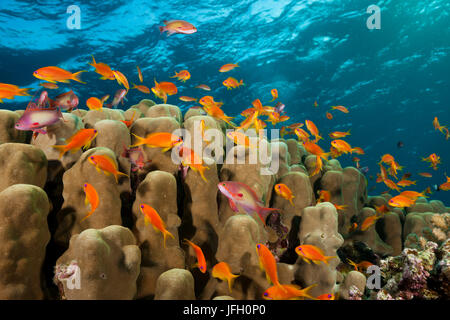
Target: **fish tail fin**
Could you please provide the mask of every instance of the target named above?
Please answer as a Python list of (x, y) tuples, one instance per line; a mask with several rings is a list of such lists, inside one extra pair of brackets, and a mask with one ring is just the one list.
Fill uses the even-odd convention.
[(81, 222), (83, 221), (92, 215), (93, 211), (89, 211), (91, 212), (87, 213), (88, 214), (79, 221)]
[(59, 152), (59, 158), (60, 160), (67, 151), (66, 146), (67, 145), (56, 145), (52, 146), (53, 148), (58, 150)]
[(85, 84), (87, 83), (85, 81), (84, 83), (81, 79), (81, 73), (86, 72), (87, 72), (86, 70), (82, 70), (73, 74), (72, 80)]
[(235, 279), (240, 276), (238, 275), (231, 275), (228, 279), (228, 285), (230, 293), (232, 293), (232, 288), (234, 284)]
[(119, 174), (121, 176), (130, 177), (126, 174), (118, 171), (114, 174), (114, 176), (117, 184), (119, 182), (118, 179)]
[(169, 231), (165, 229), (163, 232), (163, 240), (164, 248), (166, 248), (166, 240), (167, 236), (169, 236), (173, 239), (175, 239), (175, 238)]
[(92, 66), (96, 65), (96, 63), (95, 59), (93, 55), (91, 55), (92, 57), (92, 63), (89, 64)]
[(313, 288), (317, 286), (317, 284), (314, 284), (302, 290), (303, 294), (303, 298), (304, 297), (314, 300), (318, 300), (317, 298), (313, 297), (309, 294), (309, 291)]
[(204, 177), (204, 172), (206, 169), (210, 169), (210, 168), (205, 166), (201, 166), (198, 170), (198, 171), (200, 174), (202, 178), (206, 183), (207, 181), (207, 180), (205, 176)]
[(293, 198), (295, 197), (291, 197), (289, 200), (289, 202), (290, 202), (293, 207), (294, 205), (292, 199)]
[(145, 140), (147, 139), (138, 136), (133, 133), (132, 134), (137, 140), (135, 144), (129, 146), (131, 147), (129, 148), (134, 147), (145, 144)]
[(332, 259), (337, 258), (337, 256), (325, 256), (324, 259), (324, 263), (328, 265), (329, 265), (329, 262), (328, 261)]
[(260, 218), (262, 221), (264, 225), (266, 225), (266, 221), (268, 216), (272, 213), (275, 212), (279, 212), (279, 209), (269, 208), (264, 207), (260, 207), (257, 209), (257, 213)]

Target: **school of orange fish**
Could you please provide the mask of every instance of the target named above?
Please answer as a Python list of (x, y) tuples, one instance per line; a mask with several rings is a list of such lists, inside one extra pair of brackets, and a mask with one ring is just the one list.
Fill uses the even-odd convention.
[[(267, 127), (267, 121), (274, 127), (290, 119), (284, 110), (285, 106), (280, 101), (274, 106), (264, 106), (259, 98), (254, 100), (251, 107), (240, 113), (245, 118), (238, 126), (231, 121), (234, 117), (227, 116), (222, 108), (224, 103), (215, 101), (213, 96), (209, 95), (198, 98), (180, 95), (179, 100), (186, 102), (198, 102), (202, 105), (192, 107), (202, 109), (210, 116), (224, 121), (236, 130), (227, 134), (228, 138), (238, 144), (251, 148), (257, 148), (243, 131), (254, 128), (258, 132)], [(305, 119), (304, 123), (295, 123), (280, 127), (280, 134), (282, 138), (287, 135), (294, 135), (309, 153), (316, 156), (315, 168), (311, 176), (318, 174), (329, 157), (336, 158), (346, 154), (355, 154), (364, 155), (363, 148), (353, 147), (343, 139), (350, 135), (350, 129), (345, 132), (334, 131), (328, 134), (331, 139), (329, 152), (325, 152), (318, 144), (323, 138), (313, 121)], [(379, 163), (380, 171), (377, 175), (376, 183), (383, 183), (390, 189), (400, 193), (389, 200), (389, 206), (403, 208), (413, 206), (418, 197), (425, 197), (432, 192), (430, 187), (421, 192), (400, 189), (415, 185), (416, 181), (409, 180), (411, 173), (406, 173), (398, 180), (398, 171), (403, 169), (391, 154), (384, 154)], [(144, 78), (139, 66), (136, 67), (140, 85), (133, 83), (131, 88), (126, 75), (102, 62), (97, 62), (93, 56), (91, 64), (102, 80), (115, 80), (126, 89), (118, 94), (108, 107), (114, 107), (124, 100), (130, 89), (136, 89), (145, 94), (152, 93), (166, 104), (169, 96), (175, 95), (179, 92), (175, 83), (166, 81), (157, 82), (154, 78), (154, 86), (150, 89), (143, 84)], [(267, 281), (273, 285), (264, 292), (263, 299), (294, 299), (307, 298), (317, 300), (333, 300), (337, 298), (332, 294), (325, 294), (318, 297), (311, 297), (307, 292), (316, 285), (302, 289), (298, 286), (290, 284), (280, 284), (278, 280), (276, 260), (270, 250), (263, 244), (259, 243), (256, 248), (262, 270), (266, 273)], [(58, 82), (67, 83), (71, 80), (83, 83), (80, 77), (84, 70), (75, 73), (53, 66), (37, 69), (33, 74), (36, 78), (47, 81), (39, 85), (49, 90), (58, 89)], [(135, 136), (136, 141), (130, 148), (145, 146), (151, 148), (160, 148), (165, 152), (184, 143), (181, 138), (166, 132), (157, 132), (144, 137)], [(64, 144), (54, 146), (60, 153), (60, 159), (68, 151), (75, 152), (81, 149), (87, 149), (97, 134), (96, 129), (81, 129)], [(118, 166), (115, 160), (103, 155), (94, 155), (89, 158), (89, 162), (100, 172), (113, 176), (118, 183), (118, 176), (128, 176), (118, 170)], [(144, 203), (139, 208), (145, 218), (145, 225), (149, 223), (163, 236), (165, 245), (167, 236), (175, 238), (166, 228), (164, 222), (154, 208)], [(320, 248), (310, 245), (300, 245), (294, 250), (305, 262), (318, 264), (323, 263), (328, 264), (328, 260), (336, 257), (326, 256)], [(203, 165), (202, 159), (189, 148), (181, 146), (179, 153), (183, 165), (199, 173), (205, 182), (204, 169), (210, 169)], [(212, 276), (223, 281), (227, 281), (231, 293), (234, 280), (240, 275), (233, 275), (227, 262), (219, 262), (212, 269)], [(190, 34), (196, 31), (195, 27), (185, 21), (176, 20), (165, 22), (166, 26), (159, 28), (161, 32)], [(348, 232), (365, 231), (391, 209), (384, 205), (376, 208), (376, 214), (365, 219), (360, 225), (353, 223)], [(0, 83), (0, 103), (4, 99), (12, 99), (16, 96), (27, 96), (29, 88), (20, 88), (15, 85)], [(85, 183), (86, 205), (90, 205), (90, 210), (82, 220), (86, 219), (94, 213), (100, 202), (99, 194), (92, 185)], [(188, 244), (194, 251), (197, 258), (197, 266), (202, 273), (207, 272), (206, 260), (201, 248), (185, 238), (182, 243)], [(91, 97), (86, 100), (86, 106), (91, 110), (102, 110), (105, 102), (110, 98), (108, 94), (101, 98)], [(293, 194), (286, 184), (275, 184), (274, 191), (293, 205)], [(244, 81), (229, 77), (221, 83), (230, 91), (244, 85)], [(188, 70), (180, 70), (170, 77), (183, 82), (187, 81), (192, 77)], [(441, 162), (439, 156), (434, 153), (421, 160), (429, 162), (434, 171)], [(348, 114), (349, 110), (343, 106), (331, 106), (325, 115), (328, 120), (333, 120), (332, 110)], [(330, 191), (319, 189), (317, 203), (331, 202)], [(434, 128), (449, 138), (449, 131), (446, 126), (441, 126), (436, 116), (433, 121)], [(358, 263), (348, 260), (348, 264), (360, 271), (372, 264), (366, 261)], [(229, 72), (240, 66), (236, 63), (228, 63), (219, 68), (219, 73)], [(450, 178), (446, 176), (446, 181), (437, 188), (444, 191), (450, 190)], [(274, 88), (270, 91), (272, 98), (271, 102), (278, 100), (278, 90)], [(212, 90), (207, 84), (201, 84), (194, 87), (207, 91)], [(333, 203), (338, 211), (346, 210), (346, 206)], [(124, 122), (129, 129), (134, 122), (134, 114), (132, 119)], [(206, 127), (202, 120), (201, 126), (202, 138)], [(358, 168), (360, 159), (354, 156), (353, 160)], [(421, 172), (422, 177), (431, 177), (431, 173)], [(230, 191), (229, 197), (232, 201), (234, 193)], [(140, 166), (144, 164), (144, 159), (140, 157)], [(316, 100), (313, 105), (317, 109), (319, 105)], [(58, 108), (58, 104), (50, 106)], [(66, 109), (69, 113), (73, 108)], [(304, 125), (307, 130), (302, 129)], [(230, 205), (234, 206), (231, 200)]]

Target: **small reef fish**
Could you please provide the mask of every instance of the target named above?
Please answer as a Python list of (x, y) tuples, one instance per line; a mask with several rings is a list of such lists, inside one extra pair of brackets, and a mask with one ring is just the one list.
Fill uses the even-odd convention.
[(15, 124), (15, 129), (25, 131), (32, 131), (36, 134), (40, 133), (45, 134), (48, 132), (42, 128), (49, 126), (58, 122), (62, 119), (64, 120), (63, 116), (59, 108), (44, 108), (38, 107), (33, 103), (27, 108), (19, 119)]
[(307, 298), (313, 300), (319, 300), (311, 296), (308, 292), (318, 284), (312, 285), (306, 288), (302, 289), (299, 286), (291, 284), (284, 284), (280, 286), (273, 286), (267, 289), (263, 294), (263, 299), (268, 300), (297, 300), (303, 298)]
[(254, 190), (244, 183), (232, 181), (223, 181), (218, 184), (218, 187), (222, 194), (228, 198), (229, 204), (231, 208), (234, 212), (239, 212), (238, 206), (240, 206), (245, 212), (253, 217), (255, 213), (259, 216), (264, 225), (268, 216), (274, 212), (278, 212), (278, 209), (266, 208), (263, 204), (259, 199)]
[(211, 88), (208, 86), (204, 84), (199, 84), (201, 85), (197, 85), (195, 88), (201, 89), (207, 91), (211, 91)]
[(275, 112), (279, 113), (281, 113), (279, 114), (284, 113), (285, 105), (283, 103), (279, 102), (278, 101), (274, 108)]
[(313, 103), (314, 107), (318, 107), (318, 102), (316, 101), (314, 101), (314, 105)]
[(388, 204), (393, 207), (401, 208), (408, 207), (412, 206), (415, 202), (415, 200), (413, 200), (405, 196), (399, 195), (392, 198), (388, 201)]
[(179, 146), (181, 147), (178, 147), (178, 153), (182, 160), (181, 161), (183, 167), (188, 167), (194, 171), (199, 173), (202, 179), (206, 182), (208, 181), (204, 175), (205, 170), (210, 168), (203, 165), (203, 159), (199, 156), (191, 149), (187, 147), (183, 146)]
[(232, 127), (235, 127), (235, 125), (229, 121), (233, 119), (233, 117), (227, 116), (225, 114), (221, 108), (216, 106), (204, 106), (204, 108), (203, 108), (206, 113), (214, 118), (225, 121), (228, 124)]
[(230, 294), (232, 292), (232, 288), (234, 281), (240, 275), (236, 275), (232, 274), (230, 267), (226, 262), (219, 262), (213, 267), (212, 272), (212, 276), (219, 279), (223, 281), (227, 281), (228, 283), (229, 290)]
[(97, 136), (98, 132), (96, 129), (81, 129), (71, 137), (66, 140), (66, 145), (57, 145), (51, 146), (56, 149), (60, 151), (59, 158), (60, 160), (64, 154), (68, 151), (74, 153), (84, 147), (84, 149), (88, 149), (93, 139)]
[(295, 197), (289, 187), (285, 184), (280, 183), (275, 185), (275, 191), (277, 194), (290, 202), (293, 207), (294, 205), (292, 199), (295, 198)]
[(249, 137), (243, 133), (238, 131), (231, 131), (226, 134), (226, 135), (229, 139), (233, 141), (236, 145), (242, 145), (248, 148), (256, 149), (258, 148), (256, 145), (252, 144)]
[(332, 120), (333, 119), (333, 115), (329, 112), (326, 112), (326, 118), (330, 120)]
[(348, 264), (352, 265), (356, 271), (363, 271), (365, 270), (370, 266), (374, 264), (368, 261), (364, 261), (357, 263), (356, 263), (351, 260), (347, 258), (347, 260)]
[(446, 176), (446, 182), (442, 183), (444, 184), (439, 185), (438, 190), (446, 191), (450, 190), (450, 178)]
[(377, 213), (382, 214), (386, 214), (384, 213), (390, 212), (390, 210), (387, 206), (383, 204), (384, 205), (378, 206), (375, 205), (375, 209)]
[(315, 136), (315, 140), (316, 144), (320, 139), (324, 139), (319, 135), (319, 130), (318, 130), (316, 125), (312, 121), (308, 120), (305, 120), (305, 124), (307, 128), (311, 134), (311, 135)]
[(218, 107), (220, 108), (223, 104), (223, 102), (216, 102), (212, 96), (202, 96), (204, 97), (200, 98), (199, 103), (204, 107), (210, 107), (208, 106), (214, 107)]
[(338, 150), (338, 152), (344, 153), (345, 154), (349, 153), (353, 153), (354, 149), (350, 146), (350, 144), (345, 141), (340, 139), (336, 139), (336, 140), (331, 141), (331, 145)]
[(331, 202), (331, 193), (329, 191), (325, 190), (319, 190), (318, 192), (319, 198), (317, 199), (317, 203), (326, 202)]
[(160, 216), (154, 208), (149, 205), (145, 204), (140, 204), (139, 208), (140, 208), (141, 213), (145, 216), (144, 221), (146, 226), (150, 223), (156, 231), (160, 231), (163, 235), (163, 244), (165, 249), (166, 247), (166, 239), (169, 235), (172, 239), (176, 239), (175, 238), (166, 228), (166, 226), (164, 222), (161, 218)]
[(141, 70), (139, 66), (137, 66), (138, 76), (141, 83), (143, 82), (143, 76)]
[(258, 243), (256, 247), (257, 254), (259, 258), (260, 269), (265, 271), (267, 281), (280, 288), (281, 288), (281, 284), (280, 284), (278, 279), (276, 259), (268, 248), (264, 244)]
[(128, 149), (125, 145), (124, 150), (121, 155), (124, 157), (129, 159), (131, 164), (131, 171), (134, 172), (144, 169), (145, 164), (152, 162), (149, 160), (145, 161), (144, 153), (143, 152), (142, 148), (138, 147)]
[(78, 106), (79, 102), (79, 100), (76, 94), (71, 90), (70, 91), (63, 93), (59, 95), (53, 100), (49, 99), (49, 100), (51, 107), (58, 107), (69, 112)]
[(138, 136), (132, 133), (136, 140), (135, 144), (129, 147), (136, 147), (141, 145), (145, 145), (148, 147), (155, 148), (155, 147), (164, 149), (162, 151), (163, 153), (183, 142), (181, 138), (170, 133), (164, 132), (157, 132), (148, 135), (144, 138)]
[(168, 102), (167, 101), (167, 93), (162, 90), (159, 84), (156, 80), (154, 80), (155, 86), (151, 88), (151, 90), (154, 94), (157, 97), (163, 100), (164, 103)]
[(361, 223), (360, 228), (361, 231), (365, 231), (373, 225), (374, 225), (377, 220), (381, 218), (381, 216), (377, 215), (373, 215), (368, 217)]
[(270, 102), (274, 101), (275, 100), (278, 98), (278, 93), (277, 89), (273, 89), (271, 90), (272, 100)]
[(105, 80), (114, 80), (115, 78), (114, 74), (112, 70), (107, 64), (100, 62), (101, 63), (96, 63), (94, 56), (92, 54), (92, 62), (88, 64), (92, 66), (95, 68), (95, 72), (101, 75), (100, 79)]
[(43, 82), (45, 83), (40, 83), (40, 87), (41, 86), (48, 89), (57, 89), (60, 87), (57, 84), (48, 82)]
[(176, 94), (177, 94), (178, 90), (175, 84), (171, 82), (160, 82), (158, 85), (160, 89), (161, 90), (166, 93), (166, 94), (170, 96)]
[(101, 98), (103, 99), (99, 99), (95, 97), (90, 97), (86, 102), (87, 107), (91, 110), (102, 110), (103, 106), (103, 103), (109, 98), (109, 94), (105, 96)]
[(219, 72), (227, 72), (232, 70), (237, 67), (239, 67), (239, 65), (237, 64), (226, 64), (222, 66), (219, 70)]
[(331, 106), (331, 110), (338, 110), (344, 113), (349, 113), (348, 109), (346, 107), (342, 106)]
[(400, 195), (411, 199), (415, 201), (418, 197), (426, 197), (425, 194), (414, 191), (403, 191)]
[(318, 265), (322, 262), (328, 265), (328, 260), (330, 260), (334, 258), (338, 258), (335, 256), (325, 256), (325, 255), (322, 249), (316, 246), (312, 245), (300, 245), (295, 248), (295, 252), (306, 262), (310, 265), (310, 261)]
[(48, 67), (44, 67), (34, 71), (33, 75), (37, 78), (49, 82), (54, 83), (59, 82), (68, 83), (72, 80), (82, 83), (86, 83), (82, 81), (80, 77), (82, 72), (87, 72), (84, 70), (74, 73), (70, 72), (61, 68), (54, 66), (50, 66)]
[(105, 105), (109, 108), (116, 108), (120, 103), (124, 104), (124, 100), (128, 101), (127, 100), (127, 98), (125, 97), (128, 91), (124, 89), (118, 89), (115, 94), (114, 97), (113, 101), (109, 104)]
[(192, 34), (198, 31), (197, 30), (191, 23), (183, 20), (172, 20), (168, 21), (166, 20), (162, 22), (166, 25), (164, 26), (159, 26), (159, 29), (161, 34), (165, 32), (167, 32), (167, 36), (171, 36), (171, 35), (176, 33), (181, 34)]
[(426, 172), (417, 173), (419, 174), (419, 175), (423, 177), (430, 178), (432, 177), (432, 174)]
[(433, 153), (426, 158), (422, 158), (422, 161), (430, 162), (430, 168), (431, 166), (434, 170), (438, 170), (437, 165), (441, 163), (440, 161), (440, 157)]
[(336, 298), (334, 294), (323, 294), (317, 297), (315, 298), (318, 300), (335, 300)]
[(352, 152), (358, 154), (363, 155), (365, 154), (364, 150), (360, 147), (354, 147), (352, 150), (354, 151)]
[(26, 91), (30, 90), (30, 88), (22, 88), (22, 89), (15, 85), (0, 83), (0, 103), (3, 103), (3, 99), (14, 99), (16, 95), (17, 96), (27, 96), (31, 95)]
[(351, 129), (350, 129), (346, 132), (342, 132), (336, 131), (329, 134), (330, 138), (334, 139), (338, 139), (343, 138), (350, 135), (351, 133), (350, 134)]
[(99, 198), (98, 194), (96, 190), (91, 184), (85, 182), (84, 187), (84, 191), (86, 196), (85, 199), (85, 205), (90, 204), (91, 211), (87, 213), (87, 214), (80, 222), (84, 221), (86, 219), (94, 213), (94, 212), (97, 208), (99, 204)]
[(397, 185), (401, 187), (405, 187), (413, 185), (417, 184), (416, 183), (416, 181), (413, 181), (404, 179), (399, 181), (398, 180)]
[(127, 92), (130, 88), (129, 83), (125, 75), (119, 71), (118, 70), (114, 70), (112, 71), (113, 73), (115, 78), (119, 85), (122, 85), (126, 88)]
[(190, 97), (186, 96), (182, 96), (178, 98), (180, 99), (179, 100), (186, 102), (192, 102), (197, 101), (197, 98)]
[(95, 166), (95, 167), (98, 172), (103, 171), (107, 176), (111, 173), (114, 177), (116, 181), (117, 184), (118, 182), (118, 177), (119, 175), (123, 176), (128, 177), (128, 175), (119, 171), (116, 162), (108, 156), (104, 155), (92, 155), (94, 156), (90, 156), (88, 161)]
[(230, 77), (228, 78), (221, 83), (228, 89), (226, 90), (228, 90), (240, 87), (240, 86), (244, 85), (242, 78), (238, 83), (238, 80), (232, 77)]
[(309, 140), (310, 135), (304, 130), (301, 128), (295, 128), (294, 131), (295, 135), (299, 138), (297, 139), (300, 140), (305, 143)]
[(389, 179), (387, 179), (383, 180), (383, 181), (388, 188), (395, 190), (399, 192), (400, 192), (400, 189), (395, 182)]
[(435, 130), (439, 130), (441, 133), (445, 133), (443, 132), (444, 128), (446, 128), (445, 126), (441, 126), (437, 117), (435, 117), (433, 121), (433, 125)]
[(170, 78), (176, 78), (181, 81), (184, 82), (185, 82), (192, 77), (191, 76), (188, 70), (181, 70), (180, 72), (176, 72), (175, 70), (175, 75)]
[(183, 243), (190, 245), (193, 249), (195, 253), (197, 258), (197, 262), (196, 265), (202, 273), (205, 273), (207, 269), (207, 267), (205, 257), (201, 248), (192, 242), (187, 239), (185, 239), (184, 238)]
[(133, 83), (132, 82), (133, 87), (130, 89), (136, 89), (143, 93), (148, 94), (150, 93), (150, 89), (147, 86), (143, 85), (137, 85)]

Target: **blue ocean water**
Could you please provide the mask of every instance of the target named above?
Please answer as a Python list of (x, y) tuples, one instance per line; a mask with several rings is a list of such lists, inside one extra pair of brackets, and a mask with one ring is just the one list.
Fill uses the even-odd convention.
[[(86, 108), (85, 101), (92, 96), (113, 95), (120, 86), (114, 81), (102, 81), (88, 64), (93, 54), (98, 62), (104, 62), (125, 74), (130, 82), (139, 83), (135, 65), (140, 65), (146, 86), (153, 87), (153, 80), (176, 82), (180, 94), (168, 98), (168, 103), (177, 105), (186, 110), (195, 104), (178, 101), (180, 95), (199, 97), (210, 94), (218, 101), (224, 101), (223, 108), (227, 115), (236, 116), (259, 97), (265, 106), (271, 98), (270, 90), (276, 87), (292, 123), (308, 119), (314, 121), (322, 133), (352, 129), (347, 141), (353, 146), (361, 146), (367, 154), (359, 156), (362, 166), (369, 166), (368, 177), (376, 178), (377, 164), (383, 154), (390, 152), (404, 168), (402, 172), (413, 172), (412, 180), (418, 181), (412, 190), (421, 191), (428, 186), (445, 182), (445, 173), (450, 174), (450, 141), (433, 128), (432, 121), (436, 115), (441, 124), (450, 126), (450, 85), (450, 2), (445, 0), (394, 0), (390, 1), (342, 0), (177, 1), (173, 0), (139, 1), (25, 1), (1, 0), (0, 5), (0, 82), (41, 89), (32, 72), (41, 67), (55, 65), (71, 71), (90, 70), (81, 77), (87, 84), (72, 82), (50, 92), (51, 96), (73, 89), (80, 98), (80, 108)], [(161, 35), (158, 28), (164, 20), (184, 19), (196, 26), (199, 32), (189, 35)], [(366, 22), (370, 15), (365, 11), (372, 4), (381, 8), (381, 29), (368, 30)], [(71, 4), (80, 7), (81, 28), (70, 30), (66, 23), (70, 15), (66, 11)], [(244, 80), (246, 86), (228, 92), (221, 82), (229, 76)], [(17, 96), (15, 100), (5, 100), (0, 108), (24, 109), (29, 99)], [(133, 89), (127, 96), (129, 100), (123, 108), (127, 108), (145, 98), (160, 100)], [(421, 158), (437, 152), (442, 162), (436, 172)], [(193, 77), (184, 84), (168, 77), (182, 69), (188, 69)], [(334, 119), (329, 121), (324, 115), (332, 105), (344, 105), (350, 110), (349, 115), (333, 111)], [(370, 194), (374, 195), (386, 190), (385, 186), (369, 179)], [(228, 73), (219, 73), (218, 69), (225, 63), (239, 63), (240, 67)], [(450, 204), (450, 192), (440, 191), (430, 197)], [(345, 155), (339, 158), (343, 166), (353, 165), (351, 155)], [(193, 88), (202, 82), (212, 87), (211, 93)], [(426, 179), (416, 174), (424, 171), (432, 173), (434, 177)], [(321, 147), (328, 150), (330, 140), (326, 137)], [(396, 147), (399, 140), (405, 145), (401, 148)], [(313, 107), (314, 100), (320, 105)]]

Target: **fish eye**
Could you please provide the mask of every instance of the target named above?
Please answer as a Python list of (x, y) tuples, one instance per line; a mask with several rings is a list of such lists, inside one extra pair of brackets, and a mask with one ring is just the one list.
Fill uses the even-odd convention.
[(257, 246), (258, 250), (260, 247), (259, 243)]
[(87, 184), (84, 184), (84, 187), (87, 187)]
[(89, 158), (92, 160), (94, 160), (94, 157), (92, 156)]
[(199, 268), (202, 270), (205, 268), (202, 266)]
[(264, 292), (264, 296), (267, 297), (268, 295), (268, 293), (266, 292)]
[(331, 298), (333, 296), (330, 294), (329, 293), (328, 298)]
[(94, 133), (97, 133), (97, 130), (94, 130)]
[(144, 205), (139, 206), (142, 208), (144, 208)]

